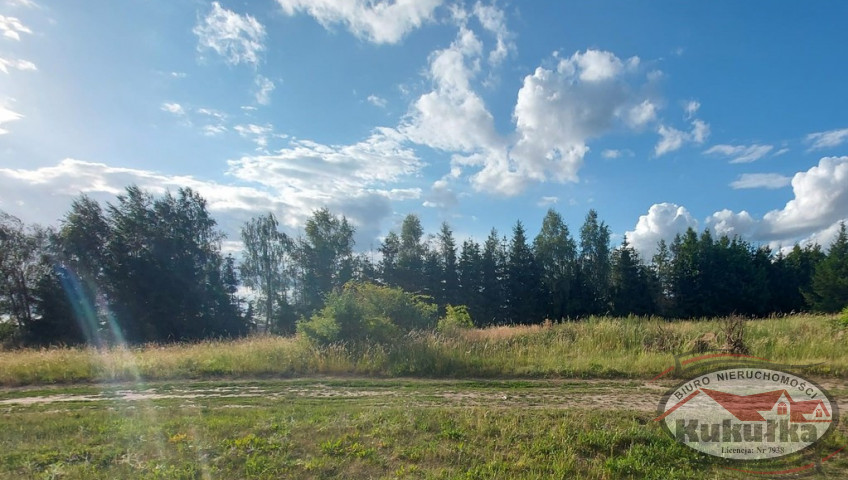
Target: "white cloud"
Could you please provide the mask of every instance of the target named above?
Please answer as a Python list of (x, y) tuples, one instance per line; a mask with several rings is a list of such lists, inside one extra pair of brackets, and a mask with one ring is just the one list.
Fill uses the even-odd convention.
[(543, 196), (537, 203), (537, 205), (541, 207), (545, 207), (557, 204), (559, 200), (559, 198), (555, 196)]
[(202, 127), (202, 131), (205, 136), (216, 136), (220, 134), (225, 133), (228, 129), (223, 125), (208, 124)]
[(727, 209), (711, 214), (706, 221), (707, 226), (712, 230), (716, 237), (726, 236), (731, 238), (735, 236), (745, 237), (749, 237), (757, 227), (757, 222), (748, 212), (743, 210), (739, 213), (735, 213)]
[(807, 143), (811, 144), (809, 150), (815, 150), (835, 147), (844, 143), (848, 138), (848, 128), (833, 130), (808, 134), (805, 139)]
[(797, 172), (791, 182), (794, 198), (785, 204), (784, 209), (768, 212), (764, 217), (764, 237), (771, 239), (787, 238), (806, 235), (829, 226), (839, 220), (848, 216), (848, 157), (823, 157), (817, 165), (804, 172)]
[(518, 140), (510, 152), (516, 171), (528, 179), (538, 181), (549, 179), (560, 182), (577, 181), (577, 173), (589, 148), (585, 143), (590, 139), (599, 136), (611, 128), (620, 110), (632, 102), (628, 97), (628, 87), (621, 75), (630, 66), (639, 62), (634, 58), (625, 63), (609, 52), (588, 50), (560, 60), (555, 71), (539, 67), (533, 74), (525, 77), (523, 85), (518, 94), (514, 115)]
[(690, 132), (685, 132), (666, 125), (659, 125), (657, 132), (661, 137), (655, 148), (655, 155), (660, 156), (678, 150), (687, 143), (691, 143), (702, 144), (710, 134), (710, 129), (708, 124), (699, 119), (694, 119), (691, 123), (692, 127)]
[(386, 108), (387, 104), (387, 100), (381, 97), (372, 94), (367, 97), (367, 101), (373, 105), (378, 107), (381, 108)]
[(452, 165), (469, 167), (471, 184), (476, 190), (515, 196), (533, 182), (553, 181), (560, 182), (577, 181), (577, 173), (589, 148), (585, 142), (601, 135), (618, 122), (629, 125), (626, 112), (637, 106), (636, 124), (653, 117), (653, 103), (633, 99), (625, 75), (639, 64), (635, 57), (624, 62), (611, 53), (591, 50), (560, 59), (555, 70), (538, 67), (533, 75), (528, 75), (518, 93), (514, 112), (515, 134), (503, 137), (495, 130), (493, 117), (472, 85), (478, 75), (483, 58), (483, 45), (474, 33), (462, 23), (456, 39), (448, 48), (434, 52), (430, 58), (429, 76), (435, 87), (417, 99), (398, 129), (412, 142), (453, 153)]
[(650, 100), (644, 100), (643, 102), (630, 108), (627, 113), (626, 121), (631, 127), (636, 128), (646, 125), (646, 124), (655, 120), (657, 108)]
[(419, 189), (388, 187), (418, 174), (423, 165), (412, 150), (403, 146), (404, 137), (394, 129), (380, 128), (364, 141), (351, 145), (326, 145), (306, 140), (292, 141), (289, 147), (272, 154), (248, 156), (230, 162), (229, 174), (240, 180), (258, 184), (271, 190), (281, 197), (297, 203), (293, 208), (300, 213), (299, 218), (322, 205), (343, 213), (363, 224), (369, 224), (369, 232), (377, 236), (376, 222), (391, 213), (390, 201), (418, 198), (421, 194)]
[(569, 71), (573, 74), (575, 70), (579, 70), (579, 79), (586, 82), (594, 82), (612, 79), (617, 76), (623, 68), (623, 64), (620, 59), (610, 52), (591, 49), (582, 54), (578, 52), (573, 55), (570, 60), (563, 60), (559, 67), (560, 71)]
[(699, 119), (695, 119), (692, 123), (691, 140), (695, 143), (700, 144), (704, 143), (706, 139), (710, 133), (710, 128), (708, 124)]
[(740, 145), (731, 145), (722, 144), (716, 145), (705, 151), (706, 154), (711, 154), (720, 155), (732, 158), (729, 163), (749, 163), (758, 160), (768, 154), (774, 147), (770, 145), (760, 145), (756, 144), (748, 146)]
[(684, 233), (689, 227), (698, 228), (698, 222), (685, 207), (672, 203), (659, 203), (651, 206), (647, 214), (640, 217), (633, 231), (625, 232), (630, 243), (640, 254), (645, 261), (649, 261), (656, 252), (657, 243), (661, 240), (665, 240), (669, 245), (676, 235)]
[(9, 69), (14, 69), (22, 71), (36, 71), (37, 69), (36, 65), (30, 61), (24, 60), (12, 60), (0, 58), (0, 71), (7, 74), (9, 73)]
[(676, 129), (672, 127), (668, 127), (664, 125), (659, 125), (658, 132), (661, 138), (655, 147), (655, 155), (660, 156), (673, 151), (677, 150), (682, 147), (685, 141), (688, 137), (687, 133)]
[(268, 139), (273, 133), (273, 126), (269, 124), (264, 125), (248, 124), (237, 125), (233, 128), (241, 137), (251, 139), (256, 144), (259, 149), (265, 149), (268, 145)]
[(774, 173), (757, 173), (753, 174), (743, 174), (736, 180), (729, 185), (735, 189), (752, 189), (756, 188), (777, 189), (785, 187), (790, 184), (791, 178), (786, 176)]
[(448, 48), (434, 52), (430, 57), (429, 76), (434, 84), (433, 90), (421, 96), (414, 102), (399, 129), (410, 141), (441, 150), (459, 152), (473, 152), (480, 149), (495, 148), (500, 142), (494, 127), (494, 122), (483, 101), (470, 85), (479, 68), (475, 61), (482, 54), (482, 44), (471, 30), (461, 26), (459, 34)]
[(226, 114), (220, 111), (213, 109), (203, 107), (196, 109), (196, 113), (210, 117), (220, 120), (224, 120), (226, 118)]
[(376, 43), (396, 43), (409, 33), (433, 18), (434, 11), (444, 0), (276, 0), (287, 15), (303, 12), (313, 17), (327, 29), (334, 24), (341, 24), (358, 37)]
[(18, 18), (0, 15), (0, 31), (5, 38), (20, 41), (20, 33), (31, 34), (32, 32), (28, 27), (21, 23), (21, 22)]
[(194, 27), (193, 32), (198, 38), (198, 51), (212, 50), (223, 57), (229, 63), (234, 65), (242, 63), (257, 65), (260, 60), (259, 54), (265, 49), (264, 41), (266, 34), (263, 25), (250, 15), (240, 15), (223, 7), (217, 2), (213, 2), (211, 11)]
[[(812, 238), (820, 238), (839, 221), (848, 218), (848, 157), (823, 157), (819, 163), (808, 170), (796, 173), (791, 181), (794, 197), (783, 208), (770, 211), (764, 215), (762, 219), (755, 219), (746, 212), (735, 213), (728, 210), (717, 212), (707, 219), (708, 224), (719, 225), (725, 230), (729, 230), (757, 241), (768, 242), (774, 249), (787, 246), (806, 238), (802, 243)], [(775, 179), (775, 183), (783, 180)]]
[(9, 133), (3, 126), (4, 124), (21, 119), (23, 115), (13, 111), (0, 104), (0, 136)]
[(503, 11), (493, 5), (484, 5), (478, 1), (474, 7), (474, 14), (478, 19), (483, 28), (495, 35), (496, 39), (496, 45), (494, 49), (489, 52), (488, 61), (491, 65), (499, 65), (512, 52), (516, 52), (516, 47), (512, 38), (513, 36), (506, 26), (505, 16)]
[(166, 102), (161, 105), (161, 110), (172, 114), (182, 116), (186, 113), (183, 107), (178, 103), (174, 103)]
[(453, 189), (451, 185), (452, 176), (449, 174), (444, 177), (434, 182), (428, 195), (426, 201), (421, 205), (428, 208), (433, 208), (446, 209), (454, 207), (458, 204), (458, 196)]
[(18, 7), (35, 8), (39, 9), (42, 7), (32, 0), (6, 0), (7, 5), (14, 7)]
[(273, 81), (261, 75), (257, 75), (255, 82), (257, 89), (255, 96), (256, 102), (261, 105), (268, 105), (270, 102), (270, 96), (276, 86)]
[(628, 149), (621, 150), (617, 149), (606, 149), (601, 152), (601, 157), (608, 159), (615, 159), (620, 158), (625, 156), (632, 157), (636, 154), (634, 152)]
[(230, 162), (230, 175), (235, 183), (221, 183), (203, 180), (189, 175), (168, 175), (149, 170), (119, 167), (70, 159), (66, 159), (53, 166), (28, 169), (0, 169), (0, 208), (30, 221), (55, 225), (69, 207), (72, 199), (83, 192), (100, 201), (111, 201), (129, 185), (134, 184), (157, 195), (183, 187), (191, 187), (205, 198), (219, 225), (232, 240), (238, 238), (238, 231), (243, 222), (259, 213), (274, 212), (293, 234), (314, 210), (325, 206), (337, 213), (345, 215), (357, 226), (357, 238), (366, 244), (381, 232), (381, 221), (392, 214), (391, 202), (419, 198), (421, 190), (414, 188), (381, 188), (385, 182), (403, 179), (407, 175), (416, 173), (420, 165), (413, 153), (396, 144), (397, 134), (377, 132), (364, 143), (346, 147), (324, 146), (310, 143), (282, 151), (279, 155), (246, 157)]
[(701, 106), (700, 102), (695, 100), (691, 100), (684, 105), (684, 110), (686, 118), (690, 119), (694, 117)]

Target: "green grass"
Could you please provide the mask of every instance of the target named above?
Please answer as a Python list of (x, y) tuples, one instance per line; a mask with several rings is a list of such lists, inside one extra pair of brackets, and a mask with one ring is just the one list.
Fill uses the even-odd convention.
[[(70, 383), (178, 379), (309, 376), (318, 374), (387, 377), (472, 378), (547, 378), (567, 377), (586, 378), (651, 378), (672, 364), (674, 354), (687, 350), (695, 339), (708, 332), (721, 333), (720, 319), (668, 323), (658, 319), (626, 318), (592, 318), (585, 321), (539, 326), (500, 327), (465, 331), (451, 335), (422, 332), (413, 333), (390, 345), (346, 345), (314, 346), (303, 338), (255, 337), (238, 340), (100, 350), (85, 348), (61, 348), (0, 351), (0, 385), (66, 384)], [(839, 324), (833, 316), (799, 315), (788, 317), (748, 321), (746, 341), (753, 355), (788, 364), (821, 364), (807, 372), (815, 375), (848, 378), (848, 328)]]
[[(264, 388), (267, 395), (237, 398), (206, 397), (156, 400), (83, 402), (2, 406), (0, 412), (0, 478), (112, 479), (117, 478), (166, 479), (246, 478), (251, 479), (304, 478), (459, 479), (568, 478), (611, 479), (625, 478), (684, 479), (741, 478), (668, 437), (653, 420), (654, 412), (493, 405), (477, 406), (460, 405), (448, 400), (426, 404), (420, 403), (439, 392), (458, 391), (483, 395), (508, 391), (511, 397), (556, 391), (564, 397), (613, 388), (622, 393), (639, 389), (620, 383), (589, 382), (373, 380), (338, 379), (319, 383), (337, 390), (349, 389), (362, 395), (325, 398), (285, 394), (316, 386), (316, 381), (256, 382), (247, 385)], [(848, 462), (843, 454), (823, 465), (830, 478), (845, 478)], [(173, 388), (207, 390), (230, 383), (188, 382)], [(408, 393), (400, 396), (373, 397), (363, 393), (380, 388)], [(846, 442), (845, 436), (839, 433), (828, 440), (827, 449)], [(172, 385), (156, 385), (156, 391), (167, 391)], [(59, 387), (51, 393), (68, 393)]]

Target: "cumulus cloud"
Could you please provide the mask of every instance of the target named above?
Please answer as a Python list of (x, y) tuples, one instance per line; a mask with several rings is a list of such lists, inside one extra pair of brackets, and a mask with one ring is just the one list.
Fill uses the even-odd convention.
[(666, 125), (659, 125), (657, 132), (660, 136), (660, 139), (656, 145), (654, 150), (657, 157), (678, 150), (687, 143), (691, 143), (702, 144), (710, 134), (710, 129), (708, 124), (699, 119), (696, 119), (691, 122), (691, 129), (688, 133)]
[(848, 216), (848, 157), (823, 157), (817, 165), (804, 172), (798, 172), (791, 181), (794, 197), (782, 209), (769, 212), (764, 216), (765, 230), (764, 234), (771, 238), (782, 238), (806, 235), (829, 226), (835, 222)]
[(706, 154), (718, 155), (732, 158), (729, 163), (749, 163), (758, 160), (771, 152), (774, 147), (771, 145), (760, 145), (756, 144), (748, 146), (740, 145), (734, 145), (720, 144), (712, 147), (705, 151)]
[(33, 32), (29, 28), (22, 23), (18, 18), (0, 15), (0, 31), (4, 37), (13, 40), (20, 41), (20, 34), (30, 34)]
[(36, 65), (30, 61), (17, 59), (18, 60), (12, 60), (8, 59), (0, 58), (0, 71), (7, 74), (9, 73), (9, 69), (13, 69), (21, 71), (36, 71), (37, 69)]
[(383, 43), (393, 44), (399, 42), (404, 36), (432, 19), (435, 9), (442, 4), (442, 0), (276, 0), (285, 13), (290, 16), (299, 13), (305, 13), (313, 17), (327, 29), (335, 24), (344, 25), (348, 30), (358, 37), (378, 44)]
[(809, 150), (815, 150), (836, 147), (844, 143), (848, 138), (848, 128), (833, 130), (808, 134), (805, 139), (810, 145)]
[(698, 222), (685, 207), (672, 203), (659, 203), (651, 206), (646, 215), (640, 216), (634, 230), (626, 232), (628, 240), (633, 247), (647, 262), (655, 254), (657, 245), (660, 240), (664, 240), (669, 244), (677, 234), (684, 233), (689, 227), (698, 228)]
[(684, 110), (686, 118), (689, 119), (693, 118), (695, 116), (701, 105), (699, 101), (693, 100), (689, 100), (684, 106)]
[(649, 100), (644, 100), (643, 102), (628, 109), (627, 112), (626, 121), (631, 127), (636, 128), (643, 126), (650, 122), (656, 120), (657, 107)]
[(250, 15), (240, 15), (223, 7), (217, 2), (213, 2), (211, 11), (194, 27), (193, 32), (198, 38), (198, 51), (211, 50), (222, 56), (227, 63), (234, 65), (242, 63), (257, 65), (260, 60), (260, 54), (265, 48), (264, 44), (266, 33), (263, 25)]
[[(760, 219), (756, 219), (744, 211), (737, 213), (727, 210), (716, 212), (707, 219), (707, 223), (719, 233), (738, 234), (759, 242), (767, 242), (774, 248), (791, 245), (801, 240), (802, 244), (812, 239), (822, 238), (825, 233), (840, 221), (848, 218), (848, 157), (823, 157), (818, 164), (805, 171), (796, 173), (791, 180), (794, 196), (783, 208), (770, 211)], [(762, 176), (749, 178), (748, 185), (757, 184), (766, 188), (786, 181), (778, 177)]]
[(711, 215), (706, 221), (707, 225), (717, 237), (723, 236), (732, 237), (737, 236), (745, 238), (751, 236), (757, 226), (757, 221), (746, 211), (735, 213), (727, 209), (725, 209)]
[[(588, 50), (560, 60), (554, 71), (539, 66), (533, 74), (526, 77), (518, 94), (514, 115), (518, 140), (510, 152), (519, 172), (529, 179), (538, 181), (549, 179), (560, 182), (577, 180), (577, 174), (588, 151), (587, 140), (601, 135), (612, 127), (620, 111), (631, 102), (623, 73), (639, 63), (636, 56), (624, 62), (610, 52)], [(651, 117), (653, 108), (650, 103), (640, 102), (638, 109), (647, 110)]]
[(658, 156), (677, 150), (682, 147), (688, 137), (687, 133), (671, 127), (660, 125), (658, 128), (658, 133), (661, 137), (659, 142), (655, 145), (655, 154)]
[(731, 183), (730, 186), (735, 189), (752, 189), (756, 188), (777, 189), (785, 187), (790, 184), (791, 178), (786, 176), (774, 173), (757, 173), (753, 174), (741, 174), (738, 179)]
[(0, 136), (9, 133), (3, 126), (4, 124), (21, 119), (23, 115), (13, 111), (0, 104)]
[(492, 66), (502, 63), (510, 53), (516, 51), (516, 47), (514, 42), (512, 33), (507, 29), (504, 12), (493, 5), (485, 5), (478, 1), (475, 5), (473, 11), (482, 26), (496, 37), (496, 47), (489, 52), (488, 61)]
[(494, 128), (493, 118), (482, 99), (472, 88), (471, 82), (480, 69), (474, 60), (482, 54), (482, 44), (472, 30), (462, 27), (456, 38), (448, 48), (434, 52), (430, 58), (429, 76), (434, 84), (433, 90), (419, 97), (413, 104), (400, 129), (410, 141), (446, 151), (471, 152), (481, 148), (494, 146), (500, 142)]
[(256, 76), (255, 83), (257, 90), (255, 96), (256, 102), (261, 105), (266, 105), (270, 104), (270, 98), (271, 94), (276, 87), (275, 83), (271, 80), (261, 75)]
[(473, 86), (484, 59), (483, 43), (465, 24), (461, 14), (459, 33), (450, 46), (431, 54), (428, 75), (433, 83), (433, 90), (422, 95), (414, 102), (399, 128), (409, 141), (452, 153), (452, 165), (469, 167), (471, 185), (477, 190), (508, 195), (520, 194), (530, 183), (549, 181), (561, 182), (578, 181), (577, 174), (589, 149), (587, 140), (598, 137), (617, 125), (635, 128), (653, 120), (657, 109), (651, 101), (635, 97), (627, 74), (635, 72), (639, 64), (637, 56), (623, 61), (610, 52), (590, 50), (559, 59), (554, 68), (538, 67), (532, 75), (526, 76), (517, 97), (513, 115), (515, 132), (504, 137), (495, 130), (494, 118)]

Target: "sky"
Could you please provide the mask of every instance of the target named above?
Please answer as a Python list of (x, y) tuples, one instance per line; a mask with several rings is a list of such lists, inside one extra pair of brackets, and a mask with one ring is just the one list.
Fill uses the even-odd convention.
[(309, 213), (324, 206), (354, 222), (358, 251), (371, 250), (410, 213), (419, 214), (426, 232), (435, 233), (446, 220), (458, 239), (483, 239), (493, 227), (506, 236), (519, 219), (532, 239), (549, 207), (561, 213), (575, 237), (590, 208), (610, 227), (615, 244), (625, 238), (648, 259), (660, 238), (668, 241), (691, 226), (777, 248), (810, 241), (828, 245), (842, 220), (848, 219), (848, 28), (848, 2), (511, 1), (409, 0), (62, 0), (0, 0), (0, 209), (29, 222), (57, 226), (74, 198), (82, 193), (108, 203), (128, 185), (135, 184), (157, 195), (186, 186), (199, 191), (228, 238), (225, 248), (238, 249), (239, 226), (253, 216), (273, 211), (287, 232), (298, 236)]

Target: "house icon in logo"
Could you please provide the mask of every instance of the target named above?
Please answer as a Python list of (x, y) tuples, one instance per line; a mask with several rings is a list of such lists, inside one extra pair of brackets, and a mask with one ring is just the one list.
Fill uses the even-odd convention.
[(655, 420), (662, 420), (676, 410), (700, 395), (705, 395), (737, 419), (744, 422), (757, 422), (765, 421), (769, 418), (788, 418), (789, 423), (825, 423), (832, 422), (832, 416), (825, 403), (821, 400), (794, 401), (786, 389), (743, 395), (739, 395), (701, 387), (696, 390), (684, 399), (667, 410)]

